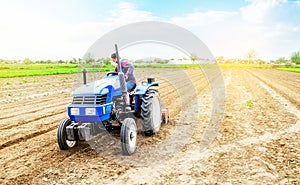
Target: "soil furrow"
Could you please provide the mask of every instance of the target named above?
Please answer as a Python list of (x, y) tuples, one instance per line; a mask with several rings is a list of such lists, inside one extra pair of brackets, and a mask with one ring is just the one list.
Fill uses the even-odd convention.
[(29, 99), (23, 100), (19, 102), (2, 103), (3, 107), (2, 105), (0, 109), (2, 113), (3, 111), (3, 115), (11, 114), (15, 111), (11, 111), (11, 109), (14, 109), (16, 111), (18, 111), (26, 109), (31, 109), (33, 106), (34, 104), (34, 107), (43, 106), (46, 104), (49, 104), (57, 102), (64, 98), (64, 99), (69, 98), (70, 101), (70, 93), (63, 93), (59, 95), (50, 95), (42, 97)]
[[(61, 111), (56, 114), (50, 117), (45, 117), (18, 127), (18, 129), (8, 130), (2, 130), (1, 133), (1, 138), (0, 149), (2, 149), (6, 147), (20, 142), (45, 133), (52, 130), (56, 128), (58, 128), (59, 123), (64, 116), (65, 112), (66, 111)], [(51, 120), (51, 122), (48, 121)]]
[[(160, 83), (159, 90), (162, 100), (171, 112), (171, 119), (169, 125), (162, 125), (160, 132), (152, 137), (146, 137), (139, 134), (136, 153), (131, 157), (121, 155), (121, 151), (108, 155), (104, 152), (97, 153), (87, 142), (81, 142), (80, 145), (68, 151), (60, 151), (57, 144), (56, 136), (59, 123), (63, 117), (67, 115), (65, 108), (69, 104), (71, 90), (67, 92), (25, 99), (9, 103), (5, 103), (1, 106), (0, 153), (0, 184), (184, 184), (248, 184), (267, 183), (278, 184), (297, 184), (300, 162), (298, 132), (300, 127), (292, 127), (298, 119), (286, 110), (287, 106), (278, 101), (277, 95), (271, 96), (268, 88), (292, 102), (291, 99), (297, 100), (298, 87), (293, 88), (300, 80), (299, 75), (287, 72), (273, 70), (243, 69), (226, 69), (222, 70), (226, 91), (226, 108), (221, 127), (214, 142), (207, 145), (207, 150), (202, 153), (198, 150), (205, 139), (206, 128), (210, 128), (210, 120), (217, 116), (212, 113), (213, 107), (218, 105), (212, 99), (218, 99), (217, 94), (212, 95), (212, 87), (218, 84), (222, 76), (209, 69), (202, 70), (154, 69), (136, 69), (136, 76), (146, 81), (146, 77), (155, 77), (156, 81)], [(20, 87), (26, 89), (28, 84), (33, 92), (23, 92), (25, 96), (44, 93), (43, 89), (52, 92), (64, 89), (71, 89), (70, 82), (77, 77), (73, 75), (57, 75), (40, 77), (39, 85), (29, 82), (36, 77), (24, 78), (0, 79), (0, 83), (4, 84), (9, 81), (11, 85), (7, 85), (0, 90), (7, 90), (12, 96), (17, 95)], [(100, 79), (104, 73), (96, 74)], [(119, 141), (118, 132), (115, 140)], [(27, 85), (22, 80), (28, 80)], [(286, 93), (285, 97), (282, 91)]]
[[(63, 104), (66, 108), (67, 101), (71, 98), (66, 98), (63, 101), (61, 97), (59, 101), (57, 101), (57, 98), (55, 98), (56, 100), (52, 102), (50, 101), (46, 101), (45, 99), (45, 103), (40, 104), (42, 105), (32, 103), (35, 105), (34, 108), (30, 109), (26, 109), (29, 107), (23, 107), (22, 105), (21, 111), (19, 111), (15, 110), (15, 111), (9, 114), (10, 113), (3, 113), (6, 115), (2, 117), (0, 117), (1, 122), (0, 125), (1, 126), (2, 124), (5, 125), (7, 124), (3, 122), (8, 122), (11, 120), (6, 120), (12, 118), (17, 119), (17, 117), (21, 117), (24, 118), (24, 116), (29, 115), (31, 116), (32, 114), (41, 112), (42, 115), (43, 110), (49, 110), (46, 112), (49, 112), (56, 108), (56, 107), (63, 106)], [(5, 128), (2, 127), (2, 129), (0, 126), (0, 130)], [(32, 106), (33, 105), (29, 106), (32, 107)]]
[(255, 77), (263, 82), (278, 92), (283, 96), (293, 103), (299, 110), (300, 108), (300, 98), (298, 93), (296, 92), (294, 92), (281, 85), (277, 84), (279, 83), (274, 83), (270, 82), (273, 80), (264, 78), (261, 76), (257, 76), (259, 75), (255, 74), (251, 71), (247, 70), (247, 72), (251, 73), (251, 75), (255, 76)]
[[(1, 135), (1, 130), (7, 130), (12, 128), (17, 129), (18, 129), (19, 126), (24, 126), (22, 125), (28, 124), (35, 121), (41, 120), (41, 119), (57, 115), (58, 114), (64, 113), (67, 111), (65, 110), (61, 110), (64, 108), (60, 108), (60, 109), (53, 110), (51, 111), (53, 112), (40, 115), (42, 113), (38, 113), (38, 115), (31, 114), (27, 116), (31, 116), (30, 117), (29, 119), (23, 118), (22, 119), (22, 120), (15, 123), (13, 123), (15, 122), (10, 120), (9, 123), (5, 123), (3, 127), (0, 127), (0, 133)], [(62, 105), (62, 107), (65, 107), (65, 105)]]
[(57, 125), (56, 125), (49, 127), (49, 128), (36, 131), (29, 134), (25, 134), (22, 136), (12, 140), (9, 140), (5, 142), (0, 145), (0, 150), (1, 150), (6, 147), (9, 147), (13, 145), (18, 143), (23, 142), (34, 137), (44, 134), (51, 131), (55, 129), (57, 129)]

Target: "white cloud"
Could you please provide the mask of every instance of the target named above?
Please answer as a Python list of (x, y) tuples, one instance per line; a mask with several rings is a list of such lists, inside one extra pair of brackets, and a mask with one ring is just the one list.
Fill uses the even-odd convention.
[[(276, 19), (274, 15), (277, 15), (276, 8), (287, 5), (286, 1), (276, 0), (250, 0), (248, 5), (239, 9), (239, 11), (200, 11), (196, 10), (183, 16), (166, 19), (156, 16), (150, 11), (141, 10), (132, 3), (123, 2), (107, 14), (101, 13), (101, 21), (81, 22), (72, 23), (53, 17), (42, 16), (36, 12), (24, 7), (13, 1), (0, 1), (0, 58), (15, 59), (22, 59), (28, 57), (34, 60), (47, 59), (70, 59), (74, 57), (82, 57), (88, 48), (95, 41), (104, 34), (120, 26), (135, 22), (144, 21), (163, 20), (183, 27), (191, 31), (207, 44), (214, 54), (219, 55), (223, 55), (228, 58), (242, 57), (247, 52), (253, 48), (261, 58), (288, 56), (289, 50), (300, 48), (295, 41), (287, 37), (290, 32), (295, 34), (300, 32), (300, 24), (291, 24)], [(299, 4), (298, 0), (295, 4)]]
[(293, 31), (295, 32), (299, 32), (300, 31), (300, 27), (296, 26), (297, 27), (293, 27)]
[(35, 12), (29, 9), (26, 9), (17, 4), (12, 1), (11, 3), (0, 3), (0, 6), (3, 5), (0, 9), (0, 44), (0, 58), (9, 59), (23, 59), (27, 57), (33, 60), (43, 60), (50, 59), (54, 60), (63, 59), (70, 59), (74, 57), (82, 57), (88, 48), (101, 36), (111, 30), (126, 24), (140, 21), (153, 20), (158, 20), (159, 18), (155, 16), (150, 12), (139, 10), (131, 3), (120, 3), (117, 9), (111, 12), (105, 19), (98, 22), (89, 22), (71, 23), (51, 17), (46, 18), (35, 14)]
[(112, 27), (124, 25), (131, 23), (143, 21), (151, 21), (160, 20), (162, 19), (158, 17), (153, 15), (152, 13), (148, 11), (138, 10), (136, 6), (134, 4), (126, 2), (121, 2), (120, 4), (119, 2), (118, 8), (111, 11), (110, 10), (111, 16), (107, 21), (111, 24)]
[(294, 0), (296, 1), (292, 1), (298, 6), (300, 6), (300, 1), (298, 0)]
[(227, 57), (230, 57), (237, 54), (236, 50), (230, 51), (233, 47), (228, 45), (235, 45), (234, 40), (239, 38), (239, 32), (237, 35), (236, 31), (239, 25), (236, 24), (237, 19), (240, 17), (240, 13), (233, 11), (214, 11), (211, 10), (207, 11), (199, 11), (192, 13), (187, 14), (181, 17), (177, 17), (171, 18), (170, 22), (188, 29), (196, 35), (197, 35), (199, 39), (203, 41), (211, 51), (214, 55), (223, 55)]
[(230, 17), (234, 16), (238, 14), (238, 12), (234, 12), (218, 11), (208, 11), (206, 12), (200, 12), (190, 13), (182, 17), (177, 17), (171, 18), (171, 21), (172, 23), (181, 25), (183, 24), (187, 26), (202, 26), (212, 24), (216, 24), (214, 23), (222, 21)]
[(2, 27), (0, 26), (1, 31), (0, 38), (1, 42), (0, 51), (0, 57), (10, 59), (22, 59), (26, 57), (35, 60), (41, 60), (52, 59), (56, 60), (61, 59), (69, 59), (73, 57), (81, 57), (85, 51), (98, 35), (99, 31), (101, 28), (99, 24), (91, 23), (74, 24), (59, 22), (48, 22), (44, 23), (42, 22), (28, 21), (24, 23), (20, 22)]
[(240, 10), (243, 18), (247, 21), (251, 23), (262, 23), (265, 21), (266, 15), (268, 15), (273, 8), (281, 3), (285, 2), (285, 0), (250, 0), (251, 4), (245, 7), (242, 7)]
[(227, 58), (232, 58), (243, 57), (243, 55), (253, 49), (258, 53), (258, 58), (267, 59), (275, 59), (284, 56), (289, 56), (291, 50), (296, 49), (299, 44), (291, 39), (291, 33), (299, 32), (300, 26), (299, 24), (294, 25), (290, 22), (284, 21), (278, 15), (278, 10), (284, 10), (285, 13), (291, 6), (287, 1), (279, 0), (251, 0), (247, 6), (241, 7), (239, 12), (224, 12), (220, 11), (216, 12), (212, 11), (191, 13), (181, 17), (175, 17), (171, 19), (172, 23), (178, 24), (190, 30), (203, 40), (215, 55), (223, 55)]

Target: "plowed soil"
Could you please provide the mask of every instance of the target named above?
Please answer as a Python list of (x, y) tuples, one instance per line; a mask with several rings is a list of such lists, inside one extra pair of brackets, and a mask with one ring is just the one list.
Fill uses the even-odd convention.
[[(136, 153), (131, 156), (122, 156), (120, 148), (115, 149), (109, 154), (110, 146), (96, 147), (87, 142), (81, 142), (78, 146), (67, 151), (59, 151), (56, 137), (58, 125), (63, 118), (67, 117), (67, 106), (70, 102), (70, 96), (74, 82), (74, 75), (65, 75), (0, 79), (0, 103), (0, 184), (300, 184), (300, 74), (274, 70), (252, 69), (225, 69), (220, 76), (212, 72), (200, 70), (136, 69), (136, 75), (138, 79), (145, 79), (150, 76), (155, 78), (160, 84), (158, 89), (164, 104), (170, 111), (170, 123), (162, 126), (160, 132), (153, 136), (147, 137), (139, 133)], [(213, 116), (212, 111), (217, 105), (212, 103), (214, 95), (211, 88), (212, 83), (223, 78), (225, 89), (225, 111), (219, 113), (223, 119), (216, 125), (212, 124)], [(99, 73), (99, 79), (105, 74)], [(118, 136), (113, 136), (117, 142)]]

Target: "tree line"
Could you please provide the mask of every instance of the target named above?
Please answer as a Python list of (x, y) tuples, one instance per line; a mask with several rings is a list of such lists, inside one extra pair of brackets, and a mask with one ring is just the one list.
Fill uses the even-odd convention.
[[(22, 60), (10, 60), (0, 59), (0, 64), (32, 64), (36, 63), (41, 64), (103, 64), (107, 65), (111, 64), (112, 59), (108, 57), (106, 58), (100, 58), (96, 59), (94, 58), (89, 54), (88, 54), (83, 58), (74, 58), (70, 60), (49, 60), (51, 59), (45, 60), (41, 60), (33, 61), (28, 58), (26, 58)], [(216, 64), (217, 63), (224, 63), (251, 64), (265, 64), (269, 62), (260, 59), (256, 59), (257, 53), (253, 50), (252, 50), (245, 54), (245, 59), (226, 59), (222, 56), (219, 56), (215, 57)], [(269, 63), (274, 64), (295, 64), (300, 65), (300, 52), (299, 51), (293, 53), (290, 58), (281, 57), (276, 60), (271, 60)], [(175, 60), (173, 59), (148, 58), (150, 59), (143, 59), (132, 61), (134, 63), (148, 63), (167, 64), (171, 61)], [(194, 63), (198, 60), (206, 60), (208, 59), (203, 59), (199, 57), (194, 54), (190, 54), (189, 59), (190, 60)], [(182, 58), (184, 59), (180, 59), (177, 61), (188, 60), (187, 58), (186, 58)]]
[(265, 61), (260, 59), (257, 59), (257, 55), (255, 51), (253, 50), (250, 51), (244, 55), (244, 59), (226, 59), (222, 56), (218, 56), (215, 58), (217, 63), (228, 63), (247, 64), (268, 64), (266, 63), (275, 64), (280, 64), (291, 65), (293, 64), (300, 65), (300, 52), (294, 52), (290, 57), (290, 58), (281, 57), (276, 60)]

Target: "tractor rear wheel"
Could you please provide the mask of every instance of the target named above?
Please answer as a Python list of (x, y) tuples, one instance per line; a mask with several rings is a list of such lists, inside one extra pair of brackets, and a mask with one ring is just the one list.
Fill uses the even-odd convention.
[(68, 149), (73, 147), (76, 146), (77, 142), (78, 141), (73, 141), (67, 140), (66, 127), (71, 124), (71, 120), (67, 118), (63, 119), (60, 123), (60, 124), (58, 128), (57, 137), (59, 148), (62, 150), (68, 150)]
[(121, 140), (121, 144), (123, 155), (132, 155), (135, 151), (136, 147), (137, 135), (137, 127), (134, 119), (132, 118), (125, 118), (122, 124), (121, 129), (120, 136)]
[(150, 136), (158, 132), (160, 128), (161, 124), (161, 111), (160, 98), (158, 92), (155, 90), (151, 89), (147, 91), (147, 93), (142, 97), (141, 112), (142, 122), (143, 130), (146, 136)]

